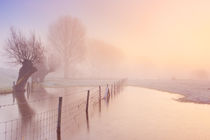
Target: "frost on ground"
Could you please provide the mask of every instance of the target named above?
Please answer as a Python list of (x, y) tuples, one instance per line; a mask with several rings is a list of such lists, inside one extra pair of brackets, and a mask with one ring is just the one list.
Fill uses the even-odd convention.
[(193, 80), (169, 80), (151, 79), (143, 79), (141, 80), (130, 80), (128, 81), (128, 85), (133, 86), (140, 86), (146, 88), (154, 89), (172, 93), (180, 94), (184, 96), (180, 98), (179, 101), (188, 102), (193, 102), (197, 103), (210, 104), (210, 81), (204, 80), (205, 81)]

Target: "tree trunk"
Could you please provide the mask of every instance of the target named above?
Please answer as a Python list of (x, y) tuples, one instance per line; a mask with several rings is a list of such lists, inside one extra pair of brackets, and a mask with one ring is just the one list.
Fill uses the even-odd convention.
[(31, 108), (26, 99), (24, 92), (18, 91), (17, 92), (16, 90), (15, 95), (17, 101), (19, 113), (20, 113), (21, 117), (27, 119), (31, 117), (34, 113), (33, 109)]
[(17, 100), (18, 106), (19, 111), (22, 117), (26, 116), (24, 115), (31, 116), (33, 114), (33, 110), (31, 108), (28, 104), (26, 98), (24, 94), (25, 92), (25, 88), (27, 81), (32, 74), (38, 70), (33, 66), (34, 65), (30, 62), (32, 61), (25, 60), (22, 65), (22, 66), (19, 71), (19, 75), (15, 86), (13, 91)]
[(27, 81), (32, 74), (38, 70), (33, 66), (34, 65), (30, 62), (32, 61), (24, 61), (21, 68), (20, 67), (18, 78), (15, 86), (15, 90), (18, 91), (25, 91), (25, 88)]

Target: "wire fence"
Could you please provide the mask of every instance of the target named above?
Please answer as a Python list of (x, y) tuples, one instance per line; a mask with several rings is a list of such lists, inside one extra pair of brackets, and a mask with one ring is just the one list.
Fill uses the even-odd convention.
[(120, 80), (108, 85), (104, 85), (97, 87), (92, 88), (85, 90), (78, 91), (74, 93), (74, 94), (78, 96), (73, 96), (73, 93), (70, 94), (59, 94), (58, 96), (46, 97), (36, 100), (27, 100), (24, 102), (14, 102), (10, 104), (6, 104), (0, 105), (0, 109), (4, 109), (10, 107), (14, 107), (12, 106), (18, 107), (19, 110), (27, 106), (35, 106), (35, 104), (39, 104), (43, 102), (49, 101), (50, 107), (43, 111), (35, 111), (31, 113), (27, 113), (27, 111), (18, 118), (8, 121), (0, 122), (0, 140), (59, 140), (67, 139), (78, 129), (83, 125), (86, 124), (88, 131), (89, 129), (89, 114), (93, 113), (96, 106), (99, 112), (101, 112), (101, 102), (104, 101), (108, 102), (110, 98), (116, 95), (120, 92), (124, 84), (125, 80)]

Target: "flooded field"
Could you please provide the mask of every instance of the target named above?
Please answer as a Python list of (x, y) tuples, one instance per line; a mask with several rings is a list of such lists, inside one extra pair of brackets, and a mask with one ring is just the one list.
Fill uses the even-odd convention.
[[(109, 100), (104, 99), (105, 91), (105, 87), (101, 91), (101, 104), (99, 100), (99, 92), (98, 87), (83, 87), (81, 93), (81, 88), (61, 89), (54, 89), (46, 90), (45, 93), (38, 92), (36, 93), (44, 94), (42, 100), (38, 101), (41, 96), (37, 94), (30, 96), (29, 102), (29, 106), (34, 110), (35, 114), (33, 117), (20, 119), (17, 106), (14, 105), (2, 107), (1, 111), (0, 136), (0, 140), (20, 140), (24, 139), (29, 140), (52, 140), (57, 138), (57, 133), (56, 135), (58, 114), (57, 112), (58, 98), (54, 98), (59, 91), (64, 98), (62, 110), (61, 131), (61, 136), (62, 140), (99, 140), (97, 139), (106, 140), (129, 140), (137, 140), (141, 139), (146, 140), (184, 140), (188, 139), (193, 140), (206, 140), (210, 138), (210, 118), (210, 105), (180, 102), (176, 100), (182, 97), (182, 96), (165, 92), (137, 87), (129, 86), (119, 92), (113, 93), (114, 89)], [(85, 112), (87, 95), (87, 89), (91, 88), (90, 93), (89, 109), (88, 113)], [(6, 102), (12, 103), (12, 95), (6, 95), (1, 98), (2, 104)], [(43, 100), (44, 97), (48, 99), (50, 100)], [(39, 102), (33, 102), (33, 100), (37, 101)]]
[(136, 87), (126, 87), (123, 92), (110, 101), (110, 103), (107, 107), (106, 105), (102, 107), (102, 111), (100, 115), (96, 115), (90, 119), (89, 126), (89, 130), (84, 127), (73, 136), (72, 135), (71, 139), (76, 140), (117, 140), (141, 140), (184, 140), (188, 139), (191, 140), (206, 140), (210, 138), (210, 105), (189, 103), (180, 102), (175, 100), (181, 97), (180, 95), (172, 94), (164, 92)]
[[(48, 140), (52, 140), (57, 138), (56, 133), (57, 128), (58, 112), (58, 98), (61, 97), (63, 98), (62, 107), (61, 125), (61, 129), (64, 133), (61, 135), (70, 137), (74, 133), (81, 127), (86, 124), (86, 120), (85, 107), (87, 100), (87, 95), (88, 89), (90, 92), (90, 102), (89, 100), (90, 108), (90, 113), (93, 112), (95, 103), (98, 102), (99, 93), (99, 87), (95, 86), (96, 87), (84, 86), (80, 87), (76, 87), (62, 88), (52, 88), (48, 89), (40, 88), (32, 92), (30, 96), (25, 93), (26, 98), (27, 96), (27, 102), (23, 102), (17, 103), (16, 99), (13, 98), (13, 94), (10, 94), (1, 96), (0, 113), (1, 113), (0, 120), (0, 140)], [(33, 114), (28, 113), (28, 108), (33, 112)], [(105, 93), (104, 92), (104, 87), (101, 87), (101, 92)]]

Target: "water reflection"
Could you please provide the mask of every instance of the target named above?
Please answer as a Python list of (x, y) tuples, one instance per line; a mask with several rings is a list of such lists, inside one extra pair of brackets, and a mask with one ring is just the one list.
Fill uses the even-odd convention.
[(13, 93), (15, 97), (18, 107), (19, 113), (24, 120), (26, 116), (27, 119), (25, 120), (28, 120), (28, 118), (32, 117), (34, 113), (34, 111), (30, 106), (28, 103), (28, 101), (27, 101), (24, 93), (26, 92), (24, 91), (17, 91)]
[(189, 139), (192, 140), (200, 140), (209, 139), (210, 137), (209, 130), (210, 132), (210, 105), (205, 105), (189, 103), (184, 103), (173, 100), (181, 97), (181, 96), (153, 90), (146, 89), (135, 87), (128, 87), (118, 96), (111, 103), (107, 111), (102, 110), (101, 117), (96, 117), (96, 116), (91, 119), (91, 128), (89, 132), (90, 133), (86, 133), (86, 129), (82, 129), (78, 134), (71, 138), (77, 140), (85, 139), (86, 140), (98, 140), (96, 139), (105, 140), (113, 140), (117, 139), (124, 140), (130, 139), (135, 140), (141, 139), (148, 140), (178, 140), (176, 139), (183, 140)]
[[(81, 87), (70, 87), (72, 88), (53, 90), (56, 92), (50, 92), (43, 87), (44, 86), (38, 85), (40, 86), (34, 86), (34, 89), (32, 93), (27, 95), (31, 96), (27, 98), (26, 93), (14, 93), (17, 102), (19, 114), (23, 117), (14, 121), (11, 121), (2, 125), (2, 127), (0, 123), (0, 132), (8, 132), (6, 133), (0, 133), (0, 138), (3, 137), (7, 140), (15, 139), (20, 140), (24, 139), (25, 140), (49, 139), (51, 140), (56, 139), (56, 131), (58, 112), (57, 108), (58, 104), (58, 96), (64, 96), (63, 100), (61, 128), (62, 139), (68, 139), (79, 133), (82, 128), (86, 128), (86, 132), (91, 132), (92, 128), (92, 119), (95, 114), (102, 114), (104, 107), (108, 109), (107, 106), (114, 97), (111, 89), (109, 98), (101, 100), (101, 97), (104, 97), (104, 92), (105, 88), (98, 88), (94, 91), (90, 91), (89, 111), (86, 113), (85, 109), (86, 107), (87, 91), (85, 90), (81, 92)], [(82, 89), (88, 89), (91, 87), (85, 87)], [(79, 90), (80, 92), (74, 92)], [(6, 130), (1, 130), (1, 128), (4, 129)]]
[(86, 112), (86, 119), (87, 129), (88, 133), (90, 129), (89, 122), (89, 114), (90, 113)]

